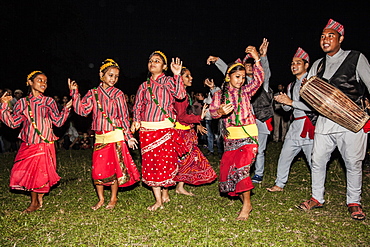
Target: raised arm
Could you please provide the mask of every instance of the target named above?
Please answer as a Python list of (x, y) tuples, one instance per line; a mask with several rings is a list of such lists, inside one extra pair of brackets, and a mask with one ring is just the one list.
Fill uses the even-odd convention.
[(52, 122), (56, 127), (60, 127), (64, 124), (68, 117), (72, 106), (72, 100), (69, 101), (60, 113), (59, 112), (58, 107), (54, 99), (50, 98), (48, 98), (46, 102), (46, 104), (48, 108), (48, 113)]
[(81, 100), (81, 97), (78, 91), (78, 86), (76, 82), (69, 79), (68, 78), (68, 83), (70, 91), (70, 96), (72, 97), (74, 110), (79, 115), (83, 116), (87, 116), (93, 109), (93, 95), (91, 90), (89, 90), (87, 94)]

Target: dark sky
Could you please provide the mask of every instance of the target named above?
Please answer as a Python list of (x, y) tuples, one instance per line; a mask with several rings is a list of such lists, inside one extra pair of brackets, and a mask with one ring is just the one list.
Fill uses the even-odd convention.
[(1, 87), (19, 88), (26, 91), (25, 83), (27, 74), (34, 70), (43, 70), (48, 77), (49, 87), (46, 94), (67, 94), (67, 78), (71, 77), (79, 83), (82, 92), (97, 85), (99, 81), (98, 72), (100, 63), (106, 58), (114, 58), (121, 67), (121, 76), (117, 86), (128, 94), (135, 93), (139, 84), (144, 81), (147, 75), (147, 60), (152, 51), (161, 50), (170, 58), (178, 55), (183, 61), (185, 66), (191, 69), (194, 79), (194, 90), (203, 90), (202, 82), (205, 77), (216, 78), (217, 84), (221, 84), (222, 76), (213, 66), (208, 66), (204, 63), (209, 55), (221, 56), (227, 63), (244, 56), (245, 46), (252, 45), (258, 47), (265, 36), (270, 42), (268, 54), (272, 75), (270, 82), (273, 86), (281, 83), (286, 84), (293, 80), (290, 70), (290, 61), (299, 45), (307, 51), (312, 61), (323, 56), (319, 43), (320, 34), (328, 19), (332, 18), (342, 23), (345, 28), (345, 38), (342, 48), (362, 51), (369, 59), (370, 21), (366, 1), (346, 1), (345, 5), (336, 1), (210, 1), (187, 1), (101, 0), (79, 1), (34, 0), (30, 1), (0, 1), (1, 37)]

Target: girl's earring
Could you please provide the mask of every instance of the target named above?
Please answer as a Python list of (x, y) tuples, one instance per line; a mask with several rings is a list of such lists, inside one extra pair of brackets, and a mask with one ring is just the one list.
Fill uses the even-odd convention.
[(102, 77), (100, 79), (103, 83), (103, 77)]
[(230, 82), (230, 77), (228, 76), (225, 77), (225, 82)]

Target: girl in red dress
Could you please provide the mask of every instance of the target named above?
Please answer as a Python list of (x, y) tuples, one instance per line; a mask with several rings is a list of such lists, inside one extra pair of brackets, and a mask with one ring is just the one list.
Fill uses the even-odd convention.
[(224, 143), (225, 151), (222, 157), (220, 165), (220, 175), (219, 182), (220, 192), (227, 193), (231, 196), (239, 196), (243, 204), (242, 208), (239, 212), (237, 220), (247, 220), (252, 209), (250, 197), (251, 190), (254, 188), (250, 176), (250, 168), (254, 161), (256, 156), (258, 144), (258, 131), (255, 119), (252, 113), (250, 99), (257, 91), (264, 80), (264, 73), (260, 61), (259, 55), (255, 47), (249, 45), (245, 51), (251, 54), (255, 61), (253, 68), (253, 78), (248, 84), (244, 84), (246, 74), (246, 70), (243, 64), (239, 63), (234, 63), (228, 67), (222, 90), (215, 92), (210, 108), (210, 112), (213, 118), (221, 118), (222, 123), (221, 132), (224, 138)]
[(175, 119), (174, 102), (175, 98), (181, 99), (186, 96), (186, 92), (184, 88), (180, 74), (182, 66), (182, 63), (179, 58), (173, 59), (170, 66), (174, 76), (166, 76), (163, 71), (167, 69), (167, 58), (161, 51), (155, 51), (149, 56), (148, 68), (150, 76), (138, 89), (135, 99), (135, 104), (133, 110), (133, 122), (131, 127), (132, 133), (140, 128), (140, 139), (142, 159), (142, 178), (143, 182), (152, 187), (156, 202), (146, 209), (153, 211), (163, 207), (163, 203), (170, 201), (168, 187), (176, 184), (174, 178), (178, 171), (178, 159), (186, 153), (187, 149), (182, 140), (174, 128)]
[(100, 85), (96, 88), (89, 90), (85, 96), (81, 99), (76, 81), (69, 81), (69, 86), (71, 93), (74, 108), (77, 114), (82, 116), (86, 116), (92, 112), (93, 116), (92, 128), (95, 132), (95, 140), (92, 162), (92, 177), (99, 200), (97, 204), (92, 207), (93, 210), (97, 210), (104, 205), (104, 186), (110, 186), (111, 190), (111, 197), (106, 209), (113, 209), (117, 202), (118, 187), (124, 187), (129, 186), (139, 181), (140, 175), (126, 145), (125, 141), (127, 141), (129, 148), (137, 149), (137, 141), (131, 134), (130, 129), (128, 111), (123, 92), (114, 86), (118, 80), (120, 69), (117, 63), (111, 59), (106, 59), (101, 67), (99, 73), (101, 81)]
[(56, 172), (56, 159), (54, 142), (58, 139), (53, 132), (52, 125), (59, 127), (63, 125), (67, 119), (72, 105), (71, 100), (66, 104), (61, 113), (59, 113), (58, 106), (53, 98), (44, 96), (43, 94), (47, 87), (47, 77), (42, 71), (34, 71), (27, 76), (27, 84), (30, 88), (30, 94), (26, 97), (22, 98), (15, 104), (12, 113), (7, 103), (13, 98), (5, 94), (1, 97), (0, 118), (5, 124), (14, 129), (23, 126), (18, 137), (23, 141), (15, 158), (15, 162), (11, 172), (10, 181), (10, 187), (13, 189), (30, 191), (31, 197), (31, 202), (28, 208), (23, 211), (28, 213), (38, 210), (43, 204), (43, 198), (44, 194), (49, 192), (51, 187), (61, 179)]
[[(210, 183), (216, 179), (217, 175), (206, 158), (198, 147), (198, 140), (197, 135), (193, 127), (203, 119), (207, 110), (207, 106), (203, 107), (201, 115), (194, 115), (189, 108), (192, 104), (192, 100), (188, 94), (184, 99), (175, 101), (175, 110), (177, 114), (177, 120), (175, 128), (182, 138), (189, 149), (189, 155), (182, 160), (180, 160), (178, 173), (174, 180), (178, 182), (176, 189), (176, 193), (193, 196), (194, 194), (185, 190), (184, 187), (184, 183), (195, 185)], [(181, 75), (185, 88), (192, 85), (192, 78), (190, 70), (184, 67), (181, 69)]]

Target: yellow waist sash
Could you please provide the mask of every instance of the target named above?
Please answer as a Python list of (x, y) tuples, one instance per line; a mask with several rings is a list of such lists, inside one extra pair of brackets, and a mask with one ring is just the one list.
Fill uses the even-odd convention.
[(107, 133), (103, 134), (95, 134), (96, 143), (101, 143), (103, 144), (108, 143), (112, 143), (124, 140), (124, 136), (123, 131), (119, 129), (115, 129), (114, 131), (111, 131)]
[(178, 129), (183, 130), (187, 130), (191, 129), (191, 127), (186, 125), (182, 125), (181, 123), (177, 122), (175, 124), (175, 128)]
[(141, 121), (141, 127), (143, 127), (147, 129), (156, 129), (173, 128), (174, 126), (174, 125), (167, 117), (164, 121), (154, 122), (149, 122)]
[(246, 126), (240, 127), (235, 126), (231, 127), (227, 127), (228, 133), (229, 131), (229, 137), (228, 135), (227, 139), (241, 139), (251, 137), (258, 136), (258, 132), (257, 125), (255, 124), (251, 124)]

